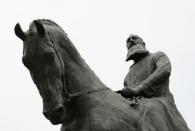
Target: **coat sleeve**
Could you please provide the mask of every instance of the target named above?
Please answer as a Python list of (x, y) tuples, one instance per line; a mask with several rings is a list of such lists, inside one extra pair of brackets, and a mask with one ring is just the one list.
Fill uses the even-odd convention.
[(153, 73), (145, 80), (141, 83), (141, 85), (140, 92), (144, 92), (148, 90), (153, 90), (155, 93), (155, 90), (158, 90), (154, 88), (156, 87), (160, 87), (158, 86), (154, 86), (157, 85), (169, 78), (169, 77), (171, 73), (171, 64), (168, 57), (167, 58), (166, 54), (160, 51), (158, 52), (153, 54), (155, 59), (155, 69)]

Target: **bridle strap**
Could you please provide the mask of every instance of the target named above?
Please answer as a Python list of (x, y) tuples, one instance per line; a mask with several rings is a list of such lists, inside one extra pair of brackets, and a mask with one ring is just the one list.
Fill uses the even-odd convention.
[(67, 102), (71, 101), (72, 98), (80, 96), (86, 94), (88, 94), (101, 91), (105, 90), (109, 90), (109, 88), (101, 87), (103, 88), (93, 89), (89, 89), (82, 91), (74, 93), (70, 93), (66, 87), (65, 78), (65, 71), (64, 66), (65, 66), (61, 55), (58, 50), (55, 46), (54, 41), (50, 41), (52, 44), (52, 46), (56, 53), (60, 62), (60, 64), (62, 69), (62, 73), (63, 89), (63, 95), (66, 99), (66, 103)]
[(100, 88), (96, 89), (89, 89), (82, 91), (74, 93), (71, 93), (69, 94), (71, 98), (80, 96), (86, 94), (88, 94), (101, 91), (105, 90), (109, 90), (109, 88)]
[(57, 55), (60, 62), (61, 67), (62, 71), (62, 77), (63, 89), (63, 93), (62, 93), (64, 97), (65, 97), (67, 102), (71, 100), (69, 99), (71, 99), (68, 91), (66, 87), (65, 78), (65, 71), (64, 66), (65, 66), (62, 58), (58, 50), (55, 46), (54, 42), (52, 40), (51, 42), (53, 46), (53, 50), (54, 49)]

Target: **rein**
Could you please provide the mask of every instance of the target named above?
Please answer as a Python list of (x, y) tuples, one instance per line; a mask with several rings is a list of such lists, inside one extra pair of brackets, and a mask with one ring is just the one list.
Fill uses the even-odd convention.
[(106, 90), (110, 89), (109, 88), (105, 88), (93, 89), (89, 89), (82, 91), (74, 93), (70, 93), (66, 87), (65, 76), (65, 71), (64, 67), (65, 67), (62, 57), (55, 45), (54, 42), (55, 41), (53, 41), (47, 40), (52, 43), (52, 46), (56, 53), (60, 62), (60, 63), (62, 70), (62, 78), (63, 88), (63, 92), (62, 96), (63, 95), (65, 99), (65, 102), (70, 102), (72, 98), (80, 96), (86, 94), (88, 94), (101, 91)]

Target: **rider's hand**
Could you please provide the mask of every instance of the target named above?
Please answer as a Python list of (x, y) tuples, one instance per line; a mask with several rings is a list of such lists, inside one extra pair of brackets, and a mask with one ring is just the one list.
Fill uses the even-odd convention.
[(121, 95), (126, 98), (128, 98), (132, 97), (132, 93), (133, 95), (132, 90), (133, 89), (126, 87), (121, 90)]
[(130, 88), (126, 87), (122, 89), (121, 94), (123, 97), (128, 98), (135, 96), (139, 96), (140, 93), (139, 88)]

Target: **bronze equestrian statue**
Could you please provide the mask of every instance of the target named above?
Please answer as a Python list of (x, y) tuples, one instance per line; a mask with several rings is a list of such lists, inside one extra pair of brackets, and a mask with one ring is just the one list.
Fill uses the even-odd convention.
[[(127, 100), (129, 100), (132, 106), (135, 106), (135, 108), (139, 108), (141, 113), (140, 117), (141, 117), (140, 123), (139, 130), (145, 131), (146, 126), (152, 126), (152, 128), (164, 131), (177, 131), (188, 130), (187, 125), (181, 115), (178, 111), (175, 104), (173, 96), (169, 89), (169, 77), (171, 73), (171, 64), (166, 54), (160, 51), (155, 53), (149, 53), (145, 46), (145, 42), (138, 36), (133, 34), (128, 37), (127, 42), (127, 47), (128, 51), (126, 61), (133, 60), (134, 64), (130, 68), (128, 73), (124, 81), (124, 89), (118, 92), (126, 98), (131, 98)], [(151, 125), (148, 125), (148, 121), (150, 121)], [(145, 123), (147, 124), (142, 124)]]
[(141, 38), (137, 36), (132, 36), (128, 39), (127, 43), (129, 51), (127, 60), (135, 60), (135, 64), (131, 67), (130, 71), (125, 80), (125, 88), (120, 93), (120, 95), (110, 89), (104, 84), (101, 81), (86, 63), (61, 27), (51, 20), (41, 19), (31, 22), (28, 32), (23, 32), (19, 24), (16, 24), (15, 29), (15, 33), (23, 42), (23, 54), (22, 61), (30, 73), (33, 81), (37, 87), (43, 102), (43, 114), (53, 125), (62, 124), (61, 131), (190, 131), (182, 117), (177, 110), (172, 96), (168, 88), (168, 78), (170, 74), (170, 64), (168, 59), (164, 53), (160, 52), (152, 54), (145, 50), (145, 47)]

